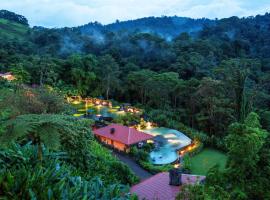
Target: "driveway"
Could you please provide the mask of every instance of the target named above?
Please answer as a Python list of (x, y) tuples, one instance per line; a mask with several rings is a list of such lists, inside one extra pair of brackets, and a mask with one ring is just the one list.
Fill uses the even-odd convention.
[(114, 155), (120, 160), (127, 165), (128, 165), (131, 170), (139, 177), (141, 181), (146, 179), (154, 175), (152, 175), (152, 174), (145, 170), (139, 165), (131, 158), (126, 155), (121, 154), (117, 152), (113, 152)]

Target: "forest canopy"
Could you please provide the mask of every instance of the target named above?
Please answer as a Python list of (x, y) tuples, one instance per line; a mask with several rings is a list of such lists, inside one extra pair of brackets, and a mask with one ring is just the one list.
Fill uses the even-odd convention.
[[(65, 195), (60, 185), (64, 184), (65, 190), (81, 191), (85, 188), (96, 193), (87, 192), (83, 197), (107, 197), (128, 195), (128, 189), (124, 186), (136, 183), (137, 179), (127, 166), (123, 165), (95, 141), (89, 127), (93, 121), (78, 121), (66, 116), (70, 110), (63, 100), (64, 95), (74, 95), (98, 97), (120, 102), (128, 102), (140, 108), (144, 109), (150, 119), (162, 126), (193, 133), (206, 145), (224, 151), (229, 155), (225, 172), (220, 172), (216, 166), (209, 171), (205, 186), (186, 187), (179, 199), (187, 199), (186, 195), (192, 199), (215, 199), (269, 199), (269, 171), (270, 163), (269, 144), (270, 118), (270, 14), (244, 18), (233, 17), (219, 20), (198, 19), (198, 20), (174, 17), (146, 18), (124, 22), (117, 22), (107, 26), (97, 23), (90, 23), (79, 27), (52, 29), (41, 27), (29, 27), (25, 17), (1, 9), (0, 17), (0, 39), (0, 72), (10, 72), (17, 77), (12, 83), (0, 78), (0, 139), (0, 179), (6, 181), (0, 187), (0, 196), (4, 193), (12, 200), (14, 191), (23, 195), (18, 198), (30, 199), (36, 193), (40, 198), (44, 197), (43, 188), (34, 188), (36, 181), (30, 178), (45, 175), (43, 186), (59, 181), (57, 187), (45, 189), (56, 195)], [(13, 177), (26, 177), (25, 181), (29, 182), (29, 188), (23, 187), (23, 183)], [(56, 174), (56, 180), (48, 179), (52, 174)], [(34, 169), (29, 176), (25, 176), (30, 168)], [(61, 171), (54, 168), (56, 164), (61, 166)], [(67, 187), (72, 181), (74, 188)], [(70, 198), (77, 197), (75, 191)], [(25, 88), (30, 88), (31, 96)], [(34, 165), (29, 159), (35, 160)], [(23, 127), (22, 131), (17, 130)]]

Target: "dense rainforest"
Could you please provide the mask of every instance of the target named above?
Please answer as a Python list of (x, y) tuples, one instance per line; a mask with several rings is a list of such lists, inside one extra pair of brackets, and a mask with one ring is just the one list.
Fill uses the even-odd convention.
[[(85, 127), (88, 122), (80, 122), (58, 115), (65, 110), (42, 110), (36, 109), (48, 98), (52, 104), (60, 101), (42, 91), (35, 95), (39, 99), (25, 101), (19, 85), (23, 84), (34, 87), (49, 87), (64, 94), (99, 97), (124, 102), (129, 102), (145, 110), (150, 119), (164, 126), (175, 128), (185, 126), (201, 132), (208, 137), (204, 144), (227, 152), (229, 157), (227, 172), (223, 174), (215, 168), (209, 172), (209, 181), (204, 186), (188, 187), (179, 199), (187, 199), (187, 195), (192, 199), (270, 199), (269, 187), (270, 161), (269, 137), (267, 133), (270, 129), (270, 14), (244, 18), (233, 17), (219, 20), (180, 18), (182, 17), (152, 17), (104, 25), (96, 22), (73, 28), (58, 28), (30, 27), (26, 18), (11, 12), (2, 10), (0, 14), (0, 71), (13, 73), (17, 78), (14, 92), (8, 91), (9, 83), (1, 83), (3, 91), (0, 97), (6, 101), (13, 99), (13, 110), (1, 111), (1, 120), (6, 121), (7, 117), (18, 122), (8, 121), (7, 132), (14, 132), (14, 139), (22, 139), (27, 132), (38, 133), (37, 129), (53, 122), (56, 131), (59, 126), (67, 128), (66, 132), (72, 132), (76, 126), (82, 127), (74, 132), (82, 137), (86, 137)], [(68, 186), (71, 181), (78, 192), (84, 188), (74, 177), (85, 176), (87, 180), (83, 180), (85, 187), (98, 187), (93, 184), (101, 184), (107, 179), (97, 180), (82, 166), (77, 166), (76, 154), (85, 156), (82, 162), (91, 162), (99, 152), (89, 155), (85, 152), (69, 152), (69, 145), (75, 145), (79, 150), (88, 149), (97, 144), (81, 144), (76, 140), (75, 144), (68, 144), (69, 139), (64, 137), (76, 137), (72, 134), (63, 135), (60, 131), (56, 145), (49, 134), (44, 138), (34, 135), (38, 138), (32, 140), (41, 146), (40, 140), (50, 146), (60, 146), (61, 150), (72, 155), (72, 159), (62, 162), (62, 156), (52, 156), (53, 152), (47, 150), (41, 155), (38, 149), (28, 145), (20, 147), (15, 143), (8, 152), (0, 149), (0, 160), (9, 160), (1, 168), (7, 168), (10, 163), (16, 163), (16, 167), (4, 179), (15, 181), (9, 177), (22, 176), (32, 166), (38, 176), (39, 164), (30, 166), (29, 159), (44, 160), (48, 168), (55, 162), (64, 163), (63, 171), (49, 172), (59, 174), (59, 188), (54, 188), (55, 193), (61, 193), (60, 177), (76, 168), (69, 178), (64, 180), (66, 190), (73, 190)], [(132, 184), (136, 181), (131, 172), (108, 155), (108, 159), (99, 163), (107, 162), (111, 159), (109, 166), (119, 168), (129, 175), (125, 180), (121, 177), (109, 177), (111, 168), (106, 168), (109, 181), (124, 184)], [(110, 187), (104, 195), (113, 195), (123, 189), (121, 185), (108, 186), (105, 182), (103, 187)], [(15, 124), (23, 123), (36, 124), (21, 133), (16, 133)], [(37, 151), (36, 158), (29, 158), (31, 151)], [(25, 155), (28, 159), (18, 162), (18, 157)], [(52, 115), (52, 120), (48, 120), (47, 114)], [(24, 165), (24, 172), (17, 169)], [(100, 176), (103, 169), (100, 163)], [(20, 183), (14, 183), (18, 188)], [(88, 165), (93, 170), (94, 166)], [(0, 196), (2, 191), (0, 186)]]

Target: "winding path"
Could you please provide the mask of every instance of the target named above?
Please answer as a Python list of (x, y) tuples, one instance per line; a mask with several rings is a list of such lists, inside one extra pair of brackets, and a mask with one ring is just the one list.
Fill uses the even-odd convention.
[(141, 180), (141, 181), (146, 179), (152, 176), (153, 176), (153, 175), (144, 169), (139, 165), (131, 158), (126, 155), (121, 154), (117, 152), (113, 152), (114, 155), (120, 160), (124, 163), (129, 166), (129, 167)]

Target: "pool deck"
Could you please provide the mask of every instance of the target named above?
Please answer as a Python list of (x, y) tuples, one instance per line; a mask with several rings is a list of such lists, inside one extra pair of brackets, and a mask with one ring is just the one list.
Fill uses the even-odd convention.
[(120, 160), (127, 165), (128, 165), (129, 168), (139, 177), (141, 181), (146, 179), (152, 177), (153, 175), (144, 169), (131, 158), (129, 156), (125, 155), (124, 155), (121, 153), (115, 152), (114, 150), (113, 155), (114, 155)]

